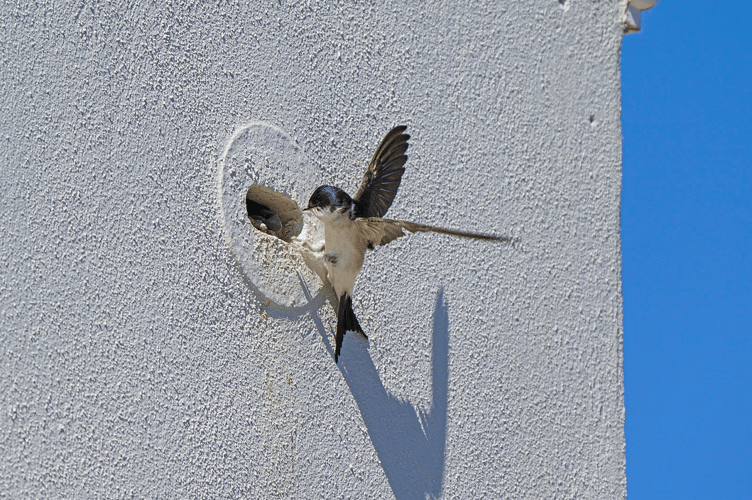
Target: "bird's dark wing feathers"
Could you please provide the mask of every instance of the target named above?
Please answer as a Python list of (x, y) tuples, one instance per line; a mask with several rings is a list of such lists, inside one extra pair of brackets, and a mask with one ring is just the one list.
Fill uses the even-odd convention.
[(394, 240), (405, 235), (405, 231), (410, 233), (421, 232), (431, 232), (467, 238), (501, 242), (514, 242), (513, 238), (505, 236), (495, 236), (469, 232), (459, 231), (399, 220), (387, 219), (383, 219), (379, 217), (356, 219), (356, 223), (360, 225), (361, 233), (364, 234), (370, 244), (375, 245), (385, 245)]
[(400, 184), (407, 158), (406, 152), (409, 146), (408, 141), (411, 136), (403, 133), (407, 126), (399, 126), (394, 128), (384, 137), (376, 151), (365, 173), (359, 189), (353, 199), (355, 205), (357, 217), (383, 217), (393, 202)]

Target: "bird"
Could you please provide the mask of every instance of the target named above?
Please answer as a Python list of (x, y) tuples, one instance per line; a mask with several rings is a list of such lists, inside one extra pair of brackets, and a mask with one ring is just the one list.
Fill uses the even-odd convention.
[(467, 238), (501, 242), (513, 241), (510, 237), (488, 235), (448, 229), (400, 220), (383, 218), (395, 198), (404, 173), (410, 136), (405, 133), (407, 127), (403, 125), (392, 128), (381, 141), (367, 168), (357, 193), (351, 198), (342, 188), (326, 185), (316, 188), (304, 210), (309, 211), (324, 224), (324, 246), (319, 248), (308, 248), (323, 259), (329, 281), (333, 287), (338, 298), (337, 321), (335, 340), (335, 363), (338, 363), (344, 336), (347, 331), (356, 332), (367, 338), (352, 308), (352, 297), (355, 280), (363, 265), (366, 251), (386, 244), (408, 233), (431, 232)]

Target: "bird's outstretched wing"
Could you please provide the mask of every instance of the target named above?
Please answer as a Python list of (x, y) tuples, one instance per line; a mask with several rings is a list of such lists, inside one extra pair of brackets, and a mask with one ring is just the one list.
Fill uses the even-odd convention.
[(371, 245), (385, 245), (394, 240), (405, 235), (405, 230), (409, 233), (422, 232), (431, 232), (466, 238), (500, 242), (514, 242), (514, 238), (506, 236), (496, 236), (448, 229), (405, 221), (373, 217), (371, 218), (356, 219), (355, 223), (359, 225), (359, 229)]
[(409, 147), (408, 140), (411, 136), (403, 133), (407, 126), (399, 126), (394, 128), (384, 137), (376, 151), (365, 173), (359, 189), (353, 199), (358, 217), (383, 217), (391, 206), (400, 184), (402, 176), (405, 170), (404, 165), (407, 160), (406, 151)]

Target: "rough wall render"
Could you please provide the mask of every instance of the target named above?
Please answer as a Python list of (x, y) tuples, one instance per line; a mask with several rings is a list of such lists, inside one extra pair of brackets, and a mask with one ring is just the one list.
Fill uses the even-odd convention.
[[(184, 5), (56, 3), (45, 5), (3, 3), (0, 19), (0, 226), (0, 498), (425, 498), (624, 498), (626, 494), (621, 340), (620, 215), (621, 160), (619, 59), (624, 2), (538, 0), (530, 2), (336, 4), (272, 2), (253, 7), (218, 2)], [(325, 294), (285, 282), (299, 299), (287, 307), (274, 306), (247, 278), (226, 234), (220, 177), (223, 151), (239, 129), (257, 121), (282, 131), (297, 160), (285, 175), (298, 187), (289, 195), (302, 204), (319, 184), (335, 184), (353, 193), (378, 142), (393, 125), (406, 124), (412, 137), (406, 174), (388, 216), (430, 224), (519, 237), (516, 248), (420, 233), (369, 252), (357, 281), (354, 308), (369, 338), (347, 334), (338, 366), (332, 356), (335, 314)], [(255, 172), (275, 183), (279, 170), (261, 166)]]

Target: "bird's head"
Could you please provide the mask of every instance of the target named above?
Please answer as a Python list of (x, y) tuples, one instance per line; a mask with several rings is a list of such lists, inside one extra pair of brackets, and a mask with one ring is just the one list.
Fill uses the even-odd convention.
[(344, 191), (336, 187), (330, 186), (319, 186), (311, 196), (306, 210), (310, 210), (314, 215), (321, 219), (328, 218), (333, 215), (337, 215), (349, 212), (352, 206), (353, 202), (350, 196)]

